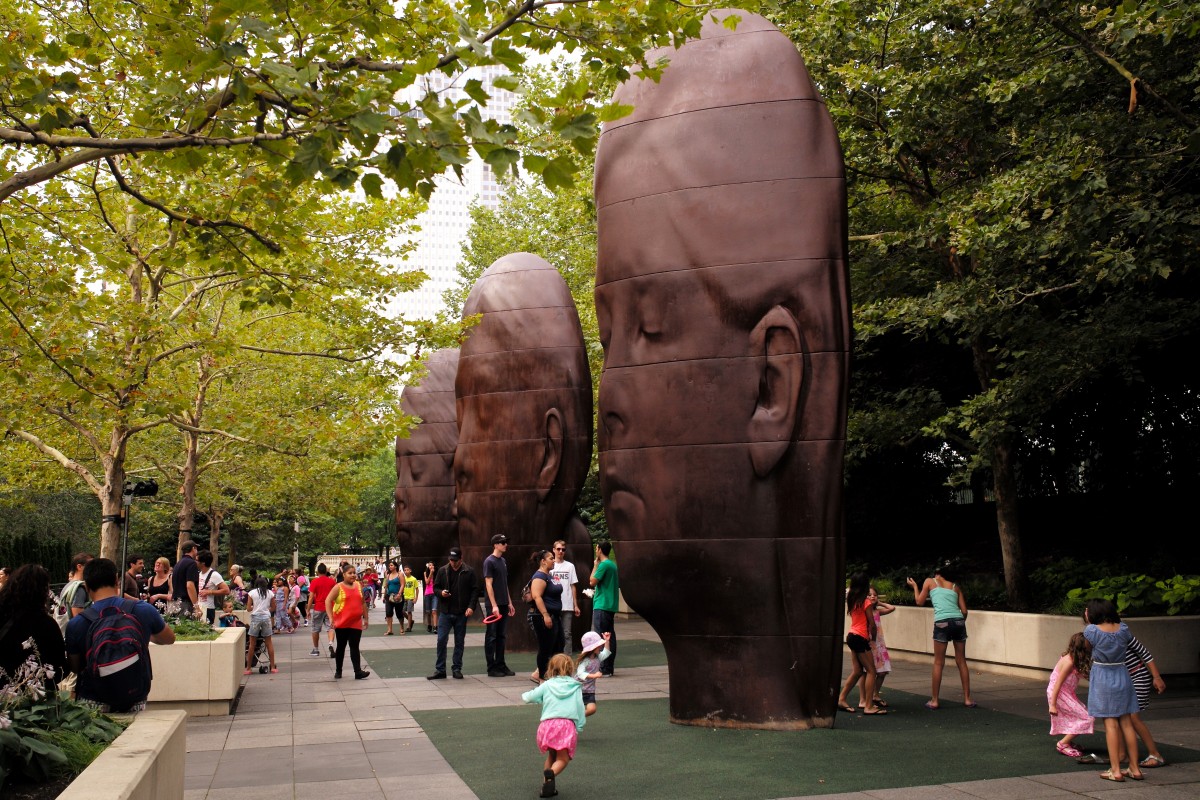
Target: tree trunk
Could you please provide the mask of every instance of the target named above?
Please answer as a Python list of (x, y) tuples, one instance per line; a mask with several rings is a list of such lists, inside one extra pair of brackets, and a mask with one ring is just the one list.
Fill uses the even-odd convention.
[(232, 527), (228, 533), (228, 540), (229, 564), (232, 565), (237, 563), (236, 554), (235, 527)]
[(208, 548), (213, 555), (213, 569), (217, 569), (219, 562), (219, 546), (221, 531), (221, 526), (224, 514), (219, 511), (211, 510), (205, 514), (208, 521), (210, 529), (209, 543)]
[(1000, 540), (1008, 603), (1015, 610), (1024, 610), (1029, 607), (1030, 601), (1021, 540), (1013, 447), (1011, 437), (1005, 437), (994, 443), (992, 457), (993, 487), (996, 503), (998, 531)]
[(125, 465), (127, 432), (121, 425), (112, 430), (109, 454), (103, 458), (105, 482), (100, 495), (102, 510), (102, 518), (99, 556), (117, 562), (121, 560), (121, 540), (123, 527), (122, 523), (124, 486), (126, 477)]
[(177, 544), (177, 561), (183, 543), (192, 538), (192, 532), (196, 507), (195, 498), (198, 462), (199, 458), (199, 436), (189, 431), (183, 431), (185, 442), (185, 457), (183, 466), (181, 488), (182, 501), (178, 516), (179, 528)]

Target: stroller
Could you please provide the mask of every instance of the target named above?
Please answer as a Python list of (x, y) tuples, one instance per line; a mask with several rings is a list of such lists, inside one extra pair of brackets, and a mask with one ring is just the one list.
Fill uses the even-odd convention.
[[(269, 666), (269, 660), (267, 657), (266, 638), (257, 638), (254, 653), (251, 660), (251, 668), (257, 667), (259, 674), (267, 674)], [(249, 650), (249, 637), (247, 637), (245, 645), (246, 650)]]

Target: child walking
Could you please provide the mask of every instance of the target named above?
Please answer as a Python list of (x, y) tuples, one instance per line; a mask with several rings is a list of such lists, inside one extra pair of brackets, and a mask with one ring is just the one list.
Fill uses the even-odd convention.
[(612, 655), (607, 646), (612, 634), (607, 632), (602, 636), (594, 631), (589, 631), (583, 635), (581, 644), (582, 648), (575, 677), (581, 684), (582, 698), (585, 708), (585, 716), (591, 716), (597, 711), (595, 680), (602, 676), (600, 665)]
[[(1088, 712), (1092, 717), (1104, 720), (1107, 746), (1110, 768), (1099, 775), (1105, 780), (1120, 782), (1126, 777), (1141, 781), (1145, 778), (1137, 762), (1137, 738), (1132, 722), (1132, 715), (1138, 713), (1137, 700), (1125, 661), (1127, 649), (1132, 638), (1129, 628), (1122, 622), (1112, 601), (1105, 599), (1095, 599), (1088, 602), (1084, 616), (1086, 626), (1083, 634), (1092, 647), (1092, 666), (1089, 679)], [(1120, 770), (1120, 743), (1122, 738), (1130, 758), (1130, 768)]]
[(1058, 753), (1076, 759), (1084, 755), (1072, 743), (1077, 735), (1094, 733), (1094, 721), (1075, 694), (1079, 678), (1088, 676), (1091, 665), (1091, 647), (1082, 633), (1076, 633), (1070, 639), (1067, 648), (1054, 668), (1046, 691), (1051, 724), (1050, 734), (1063, 736), (1055, 746)]
[(550, 657), (541, 685), (521, 695), (524, 703), (540, 703), (542, 707), (541, 719), (537, 733), (537, 743), (540, 750), (546, 753), (540, 797), (551, 797), (558, 794), (555, 781), (575, 755), (579, 730), (584, 726), (586, 716), (582, 698), (582, 686), (573, 676), (573, 663), (570, 657), (560, 653)]

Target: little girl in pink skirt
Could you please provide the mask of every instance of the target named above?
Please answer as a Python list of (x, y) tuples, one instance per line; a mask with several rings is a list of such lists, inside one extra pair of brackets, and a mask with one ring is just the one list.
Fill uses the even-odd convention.
[(573, 677), (574, 663), (570, 657), (560, 653), (550, 659), (546, 669), (545, 680), (536, 688), (521, 695), (524, 703), (539, 703), (543, 706), (536, 739), (539, 749), (546, 753), (540, 797), (551, 797), (558, 794), (554, 780), (566, 767), (575, 754), (578, 731), (585, 725), (585, 710), (582, 698), (582, 685)]
[(1091, 664), (1091, 646), (1081, 632), (1073, 635), (1066, 650), (1054, 668), (1047, 690), (1047, 697), (1051, 722), (1051, 735), (1064, 735), (1056, 746), (1058, 752), (1068, 757), (1077, 758), (1083, 754), (1072, 744), (1075, 736), (1094, 732), (1093, 718), (1089, 716), (1086, 708), (1075, 695), (1079, 677), (1088, 675)]

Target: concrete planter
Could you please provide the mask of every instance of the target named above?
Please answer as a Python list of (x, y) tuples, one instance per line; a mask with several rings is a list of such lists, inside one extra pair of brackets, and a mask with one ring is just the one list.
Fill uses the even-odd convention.
[[(967, 620), (967, 655), (971, 666), (980, 670), (1022, 675), (1048, 675), (1064, 650), (1072, 634), (1082, 630), (1083, 624), (1079, 617), (984, 611), (970, 611)], [(1132, 631), (1151, 652), (1160, 671), (1165, 675), (1200, 675), (1200, 616), (1181, 617), (1140, 617), (1127, 620)], [(932, 655), (933, 608), (897, 606), (894, 613), (881, 617), (888, 651)]]
[(240, 687), (245, 660), (246, 628), (226, 628), (216, 640), (201, 642), (178, 642), (168, 646), (150, 645), (154, 676), (149, 699), (149, 709), (177, 709), (186, 711), (190, 716), (213, 716), (229, 714)]
[(103, 753), (58, 796), (58, 800), (182, 800), (184, 791), (184, 775), (186, 752), (185, 730), (186, 714), (180, 711), (166, 710), (147, 710), (138, 715), (130, 727), (105, 749)]

